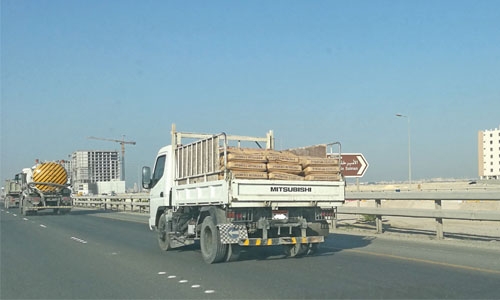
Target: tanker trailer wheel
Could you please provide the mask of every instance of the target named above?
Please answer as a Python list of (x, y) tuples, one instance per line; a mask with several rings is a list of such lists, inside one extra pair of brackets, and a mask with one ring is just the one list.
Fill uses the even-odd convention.
[(54, 208), (53, 211), (54, 214), (59, 215), (64, 215), (69, 213), (71, 209), (69, 208)]
[(208, 215), (204, 220), (201, 227), (201, 232), (200, 243), (202, 256), (205, 262), (210, 264), (220, 262), (224, 260), (226, 256), (228, 249), (228, 245), (221, 242), (220, 237), (219, 231), (214, 222), (212, 217)]
[(71, 209), (72, 208), (63, 208), (61, 209), (60, 209), (59, 213), (63, 215), (70, 213)]
[(22, 215), (23, 213), (23, 199), (20, 199), (18, 207), (18, 211), (19, 215)]
[(28, 216), (30, 213), (30, 211), (26, 209), (26, 201), (25, 199), (21, 199), (20, 201), (19, 208), (19, 214), (24, 216)]
[(295, 243), (297, 244), (285, 245), (285, 255), (289, 257), (299, 257), (304, 255), (308, 253), (307, 252), (309, 248), (308, 244), (307, 244)]
[(161, 249), (161, 250), (166, 251), (172, 249), (171, 244), (169, 233), (170, 232), (171, 232), (172, 225), (171, 221), (167, 221), (165, 213), (160, 217), (158, 227), (158, 242)]

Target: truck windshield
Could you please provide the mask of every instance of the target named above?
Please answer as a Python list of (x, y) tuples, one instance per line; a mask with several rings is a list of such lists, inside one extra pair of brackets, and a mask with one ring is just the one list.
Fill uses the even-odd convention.
[(151, 182), (151, 187), (154, 187), (156, 184), (161, 178), (163, 176), (165, 165), (166, 156), (164, 155), (158, 157), (155, 164), (154, 171)]

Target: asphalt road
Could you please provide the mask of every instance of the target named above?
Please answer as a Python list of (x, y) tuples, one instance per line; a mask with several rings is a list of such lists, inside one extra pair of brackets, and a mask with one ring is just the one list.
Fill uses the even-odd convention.
[(318, 255), (301, 258), (284, 258), (279, 248), (261, 248), (243, 252), (239, 261), (210, 265), (204, 264), (198, 246), (169, 252), (161, 252), (156, 243), (155, 233), (149, 230), (143, 219), (127, 218), (124, 214), (77, 210), (68, 215), (59, 216), (46, 211), (34, 216), (19, 216), (16, 209), (0, 212), (1, 245), (0, 267), (0, 299), (266, 299), (405, 298), (500, 299), (500, 247), (480, 247), (442, 241), (424, 241), (402, 240), (360, 235), (332, 234), (323, 245)]

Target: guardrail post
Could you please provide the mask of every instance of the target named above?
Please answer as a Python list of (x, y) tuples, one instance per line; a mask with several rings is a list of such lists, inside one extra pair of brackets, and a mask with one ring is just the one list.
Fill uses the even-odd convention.
[[(443, 225), (443, 219), (441, 218), (435, 218), (436, 224), (436, 235), (437, 239), (442, 239), (444, 238)], [(436, 210), (440, 210), (442, 209), (442, 205), (441, 200), (435, 200), (435, 208)]]
[[(376, 227), (377, 233), (383, 233), (382, 220), (382, 216), (380, 215), (376, 215)], [(380, 208), (381, 206), (381, 199), (375, 199), (376, 207), (376, 208)]]

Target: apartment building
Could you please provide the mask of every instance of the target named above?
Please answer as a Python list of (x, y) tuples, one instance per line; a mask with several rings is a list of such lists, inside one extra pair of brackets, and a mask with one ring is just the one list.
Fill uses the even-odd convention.
[(480, 131), (478, 133), (478, 172), (480, 179), (488, 180), (489, 179), (500, 179), (500, 125), (499, 128), (495, 129)]
[(116, 184), (110, 185), (108, 186), (119, 186), (123, 185), (123, 191), (119, 188), (114, 192), (124, 192), (124, 188), (125, 184), (118, 184), (121, 179), (121, 166), (118, 151), (75, 151), (71, 156), (71, 172), (72, 184), (74, 191), (85, 195), (91, 193), (106, 193), (111, 191), (99, 191), (97, 186), (102, 186), (102, 182), (112, 182)]

